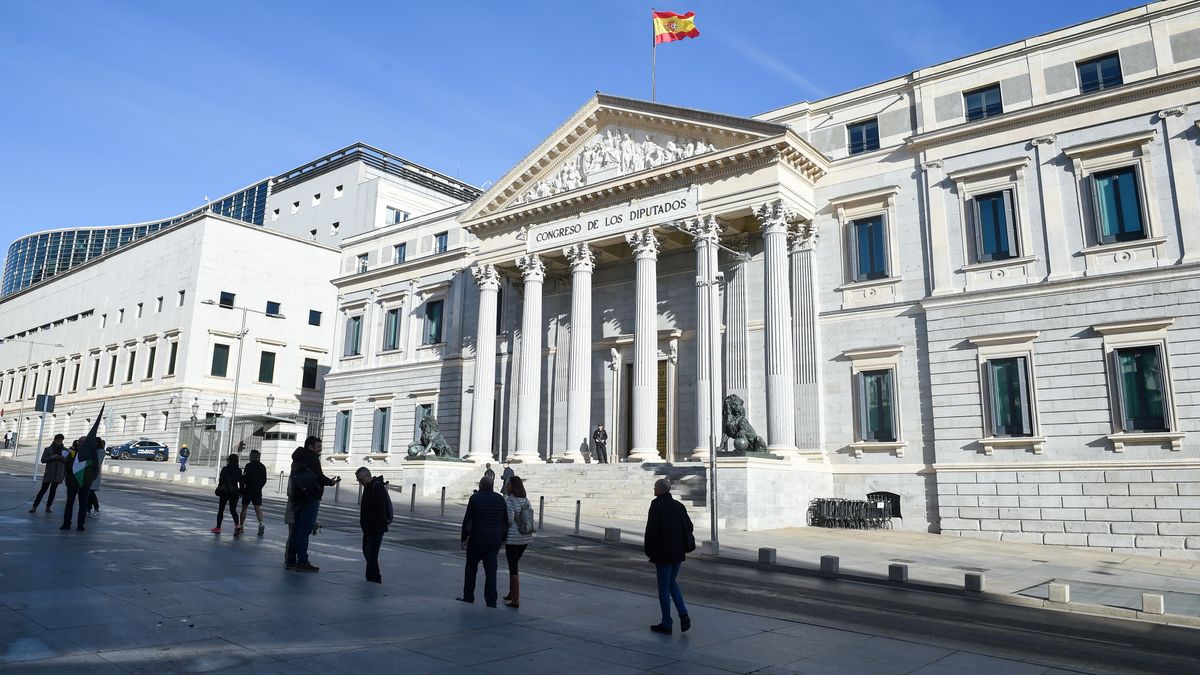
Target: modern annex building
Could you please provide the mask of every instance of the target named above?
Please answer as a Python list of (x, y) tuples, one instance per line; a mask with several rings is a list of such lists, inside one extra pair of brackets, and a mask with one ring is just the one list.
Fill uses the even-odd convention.
[[(1082, 546), (1181, 557), (1200, 557), (1200, 195), (1197, 184), (1200, 101), (1200, 2), (1167, 0), (944, 63), (854, 91), (747, 119), (604, 95), (593, 97), (470, 206), (391, 225), (343, 241), (335, 354), (324, 394), (329, 461), (385, 460), (414, 440), (417, 415), (431, 410), (451, 445), (473, 459), (512, 458), (547, 491), (576, 480), (639, 506), (655, 473), (686, 474), (695, 493), (725, 395), (736, 394), (775, 459), (720, 458), (720, 513), (727, 526), (750, 528), (802, 524), (809, 498), (887, 493), (904, 527), (999, 540)], [(587, 467), (590, 431), (600, 421), (610, 430), (610, 454), (633, 462)], [(415, 484), (432, 462), (390, 462)], [(453, 484), (464, 492), (477, 471)]]

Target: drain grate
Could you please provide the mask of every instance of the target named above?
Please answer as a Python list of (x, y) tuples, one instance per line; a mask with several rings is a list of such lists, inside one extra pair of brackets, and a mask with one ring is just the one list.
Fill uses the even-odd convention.
[(985, 572), (990, 571), (990, 568), (975, 567), (969, 566), (954, 566), (953, 569), (956, 569), (974, 572), (984, 573)]

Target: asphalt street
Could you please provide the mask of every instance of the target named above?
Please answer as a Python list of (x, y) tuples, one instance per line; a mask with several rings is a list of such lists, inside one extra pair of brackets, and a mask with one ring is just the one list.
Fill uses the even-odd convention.
[(281, 501), (269, 495), (267, 531), (264, 537), (209, 534), (217, 506), (211, 490), (105, 476), (101, 493), (102, 511), (85, 532), (59, 531), (62, 497), (51, 514), (26, 512), (35, 487), (21, 465), (3, 461), (0, 470), (0, 668), (8, 672), (359, 672), (367, 667), (388, 672), (564, 672), (788, 672), (895, 673), (1200, 672), (1196, 630), (980, 603), (953, 597), (785, 574), (707, 561), (688, 561), (680, 578), (695, 624), (690, 633), (659, 637), (646, 629), (658, 619), (652, 569), (635, 547), (605, 545), (548, 527), (522, 561), (523, 599), (521, 610), (493, 609), (453, 602), (462, 585), (457, 524), (426, 513), (409, 515), (404, 495), (395, 494), (397, 517), (381, 556), (385, 584), (381, 587), (363, 581), (353, 489), (342, 489), (340, 504), (326, 499), (311, 554), (320, 574), (283, 571)]

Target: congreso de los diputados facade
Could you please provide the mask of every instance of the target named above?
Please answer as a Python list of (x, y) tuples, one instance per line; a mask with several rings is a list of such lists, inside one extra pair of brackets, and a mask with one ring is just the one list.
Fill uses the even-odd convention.
[[(283, 201), (269, 196), (262, 228), (310, 230), (314, 240), (337, 230), (339, 258), (324, 317), (333, 325), (320, 413), (329, 472), (350, 474), (363, 463), (425, 494), (468, 494), (486, 462), (513, 461), (534, 492), (592, 515), (640, 518), (654, 478), (669, 475), (703, 524), (715, 455), (718, 514), (723, 528), (750, 529), (802, 526), (814, 497), (871, 498), (885, 504), (897, 527), (1002, 541), (1090, 547), (1183, 558), (1200, 555), (1200, 1), (1165, 0), (952, 60), (824, 99), (742, 117), (599, 93), (588, 99), (480, 195), (466, 193), (420, 212), (344, 214), (331, 228), (312, 209), (352, 182), (347, 167), (312, 177)], [(433, 420), (458, 463), (407, 457), (430, 436), (421, 419)], [(605, 464), (593, 439), (601, 424), (607, 437)]]

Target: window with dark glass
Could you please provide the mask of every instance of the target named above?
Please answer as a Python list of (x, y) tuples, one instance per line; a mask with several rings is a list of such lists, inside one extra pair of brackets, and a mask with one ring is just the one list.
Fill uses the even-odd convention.
[(148, 380), (154, 376), (157, 347), (155, 346), (151, 346), (149, 352), (146, 372), (145, 376)]
[(401, 317), (399, 308), (394, 308), (387, 310), (384, 319), (384, 350), (397, 350), (400, 346), (400, 331)]
[(384, 407), (375, 409), (373, 422), (371, 451), (380, 454), (388, 452), (388, 445), (390, 426), (390, 407)]
[(260, 361), (258, 378), (258, 382), (263, 383), (273, 383), (274, 372), (276, 356), (275, 352), (263, 351), (260, 356)]
[(396, 244), (393, 248), (393, 264), (397, 264), (405, 262), (406, 258), (406, 243), (399, 244)]
[(110, 369), (107, 384), (110, 386), (114, 384), (115, 380), (115, 372), (116, 374), (118, 356), (115, 353), (110, 356)]
[(1084, 94), (1117, 86), (1123, 84), (1119, 56), (1117, 52), (1084, 61), (1076, 62), (1080, 85), (1080, 92)]
[(75, 363), (74, 367), (73, 380), (71, 390), (72, 393), (78, 390), (79, 378), (81, 367), (81, 363)]
[(136, 357), (137, 353), (135, 349), (129, 352), (129, 357), (125, 382), (133, 382), (136, 363)]
[(403, 222), (408, 219), (409, 213), (405, 211), (391, 207), (387, 207), (386, 212), (386, 224), (397, 224)]
[(997, 116), (1003, 113), (1000, 85), (997, 84), (963, 93), (966, 121), (973, 121)]
[(95, 388), (98, 383), (98, 379), (100, 364), (100, 359), (97, 357), (93, 362), (93, 371), (91, 381), (91, 388)]
[(864, 122), (847, 125), (849, 149), (849, 155), (855, 155), (880, 149), (877, 119), (872, 119)]
[(368, 271), (368, 254), (361, 254), (356, 257), (357, 272), (361, 273)]
[(425, 328), (423, 344), (431, 345), (443, 342), (443, 314), (444, 300), (431, 300), (426, 304), (425, 321)]
[(881, 370), (860, 372), (856, 375), (859, 418), (859, 440), (869, 442), (896, 442), (896, 427), (892, 369)]
[(1101, 243), (1109, 243), (1138, 240), (1146, 238), (1139, 188), (1139, 177), (1136, 167), (1128, 166), (1115, 169), (1097, 172), (1092, 175), (1093, 199), (1098, 238)]
[(356, 356), (360, 354), (361, 348), (361, 338), (362, 316), (355, 316), (347, 318), (344, 348), (344, 356)]
[(983, 262), (1007, 259), (1017, 256), (1017, 239), (1012, 194), (1009, 189), (996, 192), (973, 196), (974, 233), (977, 261)]
[(858, 281), (885, 278), (889, 276), (886, 251), (886, 225), (884, 216), (879, 215), (851, 221), (849, 231), (851, 241), (853, 280)]
[(1122, 431), (1137, 432), (1169, 431), (1164, 375), (1165, 371), (1160, 346), (1154, 345), (1115, 349), (1113, 353), (1114, 367), (1116, 372), (1117, 408), (1121, 418)]
[(316, 359), (312, 358), (305, 358), (302, 371), (302, 389), (317, 389), (318, 363)]
[(171, 342), (167, 370), (167, 375), (170, 376), (175, 374), (176, 361), (178, 348), (178, 342)]
[(448, 249), (448, 232), (442, 232), (434, 235), (435, 244), (434, 249), (434, 253), (445, 253)]
[(210, 374), (215, 377), (226, 377), (230, 347), (223, 344), (214, 344)]
[(1031, 436), (1033, 432), (1030, 386), (1026, 357), (992, 358), (985, 363), (984, 372), (984, 383), (989, 409), (991, 428), (990, 432), (993, 437), (1010, 437)]
[(320, 326), (321, 324), (322, 312), (315, 310), (309, 310), (308, 321), (309, 325), (316, 326)]
[(266, 303), (266, 307), (265, 314), (272, 316), (277, 316), (281, 314), (281, 304), (278, 302), (268, 300)]
[(334, 451), (338, 453), (347, 453), (349, 450), (350, 426), (350, 411), (341, 410), (343, 411), (337, 411), (335, 421), (335, 446)]
[(236, 294), (222, 291), (219, 298), (219, 306), (223, 308), (231, 308), (235, 305)]

